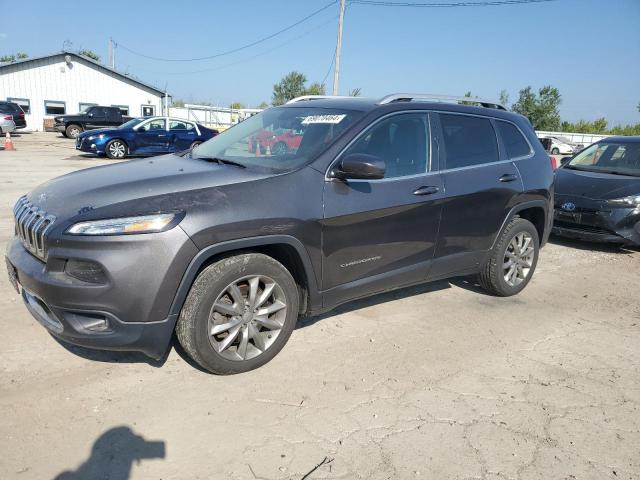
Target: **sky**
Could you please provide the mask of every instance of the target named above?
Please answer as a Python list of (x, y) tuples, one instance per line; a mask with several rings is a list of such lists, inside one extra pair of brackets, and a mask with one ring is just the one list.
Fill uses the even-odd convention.
[[(559, 88), (563, 101), (560, 108), (563, 121), (592, 120), (604, 116), (612, 123), (640, 123), (640, 0), (557, 0), (543, 3), (461, 8), (410, 8), (349, 4), (345, 12), (340, 82), (340, 94), (359, 87), (363, 96), (379, 97), (392, 92), (412, 92), (462, 95), (468, 91), (481, 98), (497, 99), (501, 90), (506, 89), (514, 103), (520, 89), (530, 85), (536, 90), (547, 84)], [(130, 50), (149, 56), (176, 59), (200, 58), (228, 52), (274, 34), (331, 3), (331, 0), (223, 0), (139, 1), (111, 0), (99, 7), (86, 4), (30, 0), (14, 21), (4, 21), (0, 27), (0, 55), (22, 51), (34, 57), (63, 50), (92, 49), (107, 62), (109, 37), (116, 41), (116, 68), (165, 89), (175, 98), (193, 103), (204, 101), (224, 106), (236, 101), (252, 107), (271, 99), (273, 85), (292, 69), (304, 73), (310, 81), (325, 81), (330, 94), (333, 75), (331, 68), (336, 43), (338, 7), (337, 2), (300, 24), (268, 40), (237, 52), (201, 61), (171, 62), (153, 60), (134, 54)], [(15, 2), (0, 0), (2, 12), (14, 11)], [(456, 0), (404, 0), (414, 3), (451, 3)]]

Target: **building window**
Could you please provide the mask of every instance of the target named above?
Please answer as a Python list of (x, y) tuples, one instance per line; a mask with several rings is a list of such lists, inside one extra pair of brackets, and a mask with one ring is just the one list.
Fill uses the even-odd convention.
[(80, 102), (79, 105), (79, 112), (83, 112), (89, 109), (90, 107), (98, 105), (96, 103), (92, 103)]
[(44, 100), (45, 112), (46, 115), (57, 115), (66, 113), (66, 106), (65, 102), (61, 101), (54, 101)]
[(129, 106), (125, 105), (110, 105), (113, 107), (117, 107), (119, 108), (122, 115), (124, 116), (128, 116), (129, 114)]
[(12, 102), (17, 104), (21, 107), (25, 114), (29, 114), (30, 112), (30, 100), (21, 98), (7, 98), (7, 102)]
[(154, 116), (155, 114), (155, 106), (151, 105), (142, 105), (141, 108), (141, 112), (143, 117), (147, 117)]

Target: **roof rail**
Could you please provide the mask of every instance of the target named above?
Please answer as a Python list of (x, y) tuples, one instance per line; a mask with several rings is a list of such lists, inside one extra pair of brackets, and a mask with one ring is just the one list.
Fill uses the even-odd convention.
[(461, 102), (477, 104), (487, 108), (493, 108), (503, 110), (507, 109), (501, 104), (497, 102), (473, 97), (465, 97), (429, 94), (396, 93), (385, 96), (378, 101), (378, 104), (385, 104), (403, 101), (429, 101), (438, 102), (461, 103)]
[(286, 104), (290, 104), (295, 103), (302, 101), (319, 100), (325, 99), (342, 98), (352, 98), (354, 97), (342, 96), (338, 96), (318, 95), (306, 95), (302, 96), (296, 97), (286, 102)]

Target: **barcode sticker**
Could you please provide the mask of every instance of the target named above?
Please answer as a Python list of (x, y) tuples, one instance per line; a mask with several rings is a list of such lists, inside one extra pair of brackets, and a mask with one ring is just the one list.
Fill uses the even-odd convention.
[(314, 115), (305, 117), (301, 123), (304, 125), (313, 124), (337, 124), (341, 122), (346, 116), (346, 114), (339, 114), (335, 115)]

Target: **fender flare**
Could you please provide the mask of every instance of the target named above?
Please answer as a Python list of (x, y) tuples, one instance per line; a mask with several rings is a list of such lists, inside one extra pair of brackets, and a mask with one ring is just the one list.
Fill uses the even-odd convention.
[(310, 305), (317, 305), (321, 301), (312, 264), (306, 248), (297, 238), (287, 235), (268, 235), (227, 241), (208, 246), (198, 252), (188, 266), (182, 277), (168, 315), (175, 315), (177, 319), (191, 287), (202, 266), (213, 257), (220, 254), (232, 251), (277, 244), (285, 244), (294, 248), (299, 256), (303, 266), (307, 282)]
[(536, 207), (542, 208), (545, 213), (545, 226), (543, 238), (540, 238), (541, 247), (545, 243), (551, 228), (549, 209), (549, 203), (544, 200), (541, 199), (537, 200), (533, 200), (520, 203), (511, 208), (509, 212), (506, 216), (491, 245), (491, 249), (493, 249), (500, 236), (501, 233), (509, 222), (521, 211), (529, 208)]

